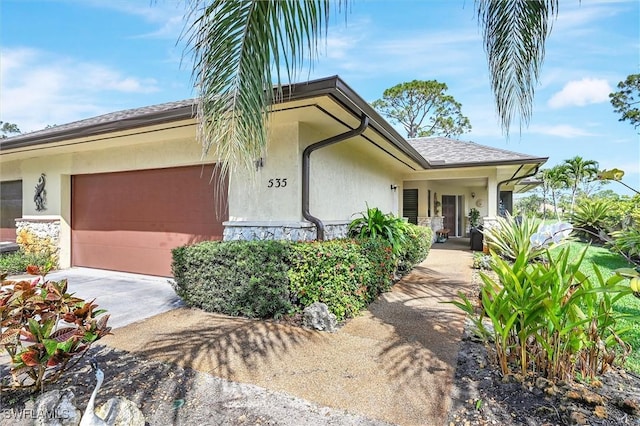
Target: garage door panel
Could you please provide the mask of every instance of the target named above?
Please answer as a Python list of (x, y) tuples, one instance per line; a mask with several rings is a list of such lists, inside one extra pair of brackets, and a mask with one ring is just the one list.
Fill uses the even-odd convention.
[(171, 249), (181, 245), (208, 240), (222, 240), (223, 228), (222, 222), (229, 216), (226, 209), (216, 216), (216, 202), (226, 206), (226, 182), (220, 187), (216, 180), (210, 183), (213, 166), (209, 165), (205, 167), (200, 166), (72, 176), (72, 261), (74, 265), (166, 276), (170, 276)]

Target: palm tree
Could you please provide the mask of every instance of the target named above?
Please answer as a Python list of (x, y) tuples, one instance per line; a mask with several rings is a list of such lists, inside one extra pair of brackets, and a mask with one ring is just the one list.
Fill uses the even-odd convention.
[(568, 186), (565, 171), (563, 165), (557, 165), (551, 168), (540, 170), (539, 177), (542, 182), (541, 186), (543, 197), (542, 204), (543, 202), (543, 219), (546, 219), (546, 206), (547, 194), (551, 195), (555, 215), (558, 220), (560, 219), (557, 204), (557, 196), (560, 191)]
[(593, 160), (584, 160), (581, 156), (577, 156), (564, 161), (565, 174), (571, 191), (571, 199), (570, 212), (573, 213), (575, 203), (575, 199), (580, 185), (585, 185), (589, 182), (597, 178), (598, 172), (598, 162)]
[[(194, 58), (194, 80), (198, 94), (198, 137), (207, 153), (211, 150), (224, 172), (241, 165), (251, 168), (255, 158), (259, 158), (267, 142), (267, 115), (271, 106), (282, 93), (280, 89), (285, 76), (290, 83), (295, 72), (316, 59), (319, 40), (327, 34), (329, 10), (344, 10), (343, 0), (335, 2), (328, 0), (191, 0), (186, 22), (191, 22), (185, 33)], [(550, 21), (557, 15), (558, 0), (476, 0), (478, 22), (482, 28), (495, 100), (504, 131), (508, 134), (510, 125), (516, 115), (525, 125), (530, 118), (534, 92), (543, 58), (546, 39), (551, 29)]]
[(558, 210), (557, 196), (561, 190), (567, 188), (569, 184), (566, 175), (566, 171), (564, 165), (557, 165), (546, 171), (548, 172), (546, 177), (548, 181), (554, 207), (554, 211), (557, 220), (560, 220), (560, 216)]

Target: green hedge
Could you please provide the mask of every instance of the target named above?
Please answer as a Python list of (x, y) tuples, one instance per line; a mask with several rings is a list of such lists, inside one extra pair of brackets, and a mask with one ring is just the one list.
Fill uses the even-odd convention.
[(368, 240), (363, 243), (353, 240), (333, 240), (324, 242), (302, 243), (292, 245), (291, 266), (288, 274), (291, 292), (297, 299), (297, 304), (304, 307), (318, 301), (326, 304), (339, 320), (356, 315), (360, 310), (364, 308), (379, 294), (382, 289), (390, 287), (394, 264), (390, 253), (392, 248), (385, 242)]
[(173, 259), (172, 270), (175, 280), (175, 290), (187, 305), (197, 307), (210, 312), (224, 313), (230, 315), (262, 318), (279, 316), (289, 312), (292, 308), (287, 271), (288, 267), (286, 261), (289, 250), (289, 243), (278, 241), (258, 241), (254, 242), (205, 242), (189, 246), (179, 247), (173, 250)]
[(379, 238), (366, 238), (357, 240), (345, 239), (320, 242), (301, 242), (295, 243), (279, 241), (227, 242), (207, 242), (173, 249), (173, 269), (176, 292), (188, 306), (197, 307), (207, 311), (239, 316), (264, 318), (275, 317), (301, 310), (317, 301), (324, 302), (339, 320), (356, 315), (381, 293), (390, 289), (397, 265), (403, 269), (399, 272), (406, 272), (425, 258), (429, 250), (431, 238), (429, 229), (411, 226), (407, 240), (397, 259), (393, 254), (390, 243)]
[(407, 224), (406, 232), (406, 236), (399, 253), (398, 272), (402, 274), (406, 274), (416, 265), (420, 263), (427, 258), (432, 242), (432, 230), (427, 227), (418, 226), (413, 224)]

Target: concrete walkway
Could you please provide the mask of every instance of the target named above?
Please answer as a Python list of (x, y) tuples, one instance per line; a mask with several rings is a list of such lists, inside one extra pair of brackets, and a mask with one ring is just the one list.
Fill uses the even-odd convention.
[(284, 392), (316, 403), (400, 425), (445, 425), (450, 404), (452, 384), (464, 319), (464, 314), (452, 305), (439, 303), (454, 299), (458, 291), (470, 288), (472, 255), (462, 241), (451, 240), (444, 244), (435, 244), (426, 260), (385, 294), (360, 316), (351, 320), (337, 332), (332, 334), (310, 331), (288, 325), (228, 317), (185, 308), (175, 309), (116, 330), (114, 335), (102, 339), (101, 343), (151, 359), (173, 363), (237, 382), (254, 384), (269, 389)]

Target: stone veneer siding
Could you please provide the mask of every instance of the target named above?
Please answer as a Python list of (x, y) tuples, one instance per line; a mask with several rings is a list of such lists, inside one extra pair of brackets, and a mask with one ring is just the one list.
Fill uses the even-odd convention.
[(432, 231), (432, 242), (434, 242), (436, 238), (436, 232), (442, 229), (443, 225), (444, 217), (442, 216), (437, 216), (433, 217), (418, 217), (417, 222), (418, 226), (430, 227)]
[[(256, 222), (229, 221), (224, 223), (223, 241), (234, 241), (241, 240), (246, 241), (261, 240), (312, 241), (316, 239), (316, 230), (315, 225), (307, 222), (282, 223)], [(328, 240), (347, 237), (348, 222), (333, 222), (331, 223), (325, 223), (325, 239)]]
[(59, 260), (60, 242), (60, 230), (61, 224), (59, 219), (20, 218), (16, 220), (16, 242), (26, 254), (49, 253), (54, 264), (56, 268)]

